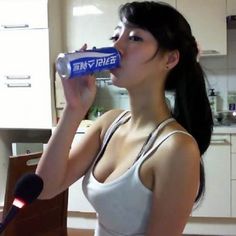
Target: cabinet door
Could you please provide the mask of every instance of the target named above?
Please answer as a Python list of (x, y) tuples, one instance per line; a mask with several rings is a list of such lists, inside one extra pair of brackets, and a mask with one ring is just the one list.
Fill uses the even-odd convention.
[[(114, 29), (117, 25), (119, 21), (118, 16), (118, 10), (120, 5), (128, 2), (132, 2), (132, 0), (105, 0), (101, 1), (91, 0), (69, 0), (63, 3), (65, 4), (63, 9), (64, 13), (63, 14), (67, 16), (66, 23), (66, 33), (67, 37), (65, 40), (68, 47), (67, 51), (71, 51), (79, 49), (86, 42), (90, 48), (94, 46), (98, 47), (102, 47), (107, 46), (112, 44), (109, 38), (113, 35)], [(175, 7), (176, 5), (176, 0), (163, 0)], [(87, 12), (84, 12), (82, 8), (86, 6), (92, 6), (91, 13), (89, 13), (89, 7)], [(141, 2), (144, 0), (137, 0)], [(94, 11), (92, 14), (92, 10)]]
[(230, 192), (230, 135), (220, 135), (218, 136), (213, 136), (212, 139), (211, 144), (203, 158), (205, 166), (206, 190), (205, 195), (200, 204), (193, 212), (193, 216), (202, 217), (230, 217), (230, 199), (231, 201)]
[(232, 15), (236, 15), (236, 0), (227, 0), (227, 16)]
[[(68, 211), (76, 212), (95, 212), (94, 208), (92, 206), (84, 195), (82, 189), (82, 184), (83, 176), (81, 179), (77, 180), (74, 184), (70, 186), (69, 190), (68, 207)], [(85, 132), (85, 130), (79, 128), (74, 138), (72, 145), (72, 147), (77, 145), (84, 134)]]
[(24, 28), (48, 28), (47, 5), (48, 0), (0, 0), (0, 27), (1, 29)]
[(232, 160), (231, 165), (231, 176), (233, 180), (236, 180), (236, 153), (232, 153), (231, 156), (231, 162)]
[(232, 183), (231, 187), (232, 185), (232, 197), (231, 201), (232, 205), (232, 217), (236, 217), (236, 180), (233, 180)]
[(231, 152), (231, 178), (234, 180), (236, 180), (236, 135), (233, 135), (232, 133), (231, 137), (231, 141), (232, 145), (231, 150), (232, 154)]
[(48, 29), (42, 29), (40, 30), (18, 30), (0, 31), (0, 66), (0, 112), (1, 110), (0, 125), (1, 128), (51, 128), (52, 123), (51, 98), (51, 92), (49, 70), (49, 57), (48, 34)]
[(203, 55), (227, 55), (227, 49), (226, 44), (227, 40), (226, 23), (226, 0), (200, 0), (196, 1), (182, 0), (177, 0), (177, 8), (186, 18), (189, 22), (191, 26), (194, 35), (196, 39), (203, 51)]

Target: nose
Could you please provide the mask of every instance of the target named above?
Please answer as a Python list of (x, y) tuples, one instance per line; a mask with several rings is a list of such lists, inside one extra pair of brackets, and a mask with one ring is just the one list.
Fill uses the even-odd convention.
[(123, 37), (122, 36), (120, 37), (113, 43), (113, 47), (114, 47), (120, 52), (121, 56), (124, 54), (126, 45), (125, 44)]

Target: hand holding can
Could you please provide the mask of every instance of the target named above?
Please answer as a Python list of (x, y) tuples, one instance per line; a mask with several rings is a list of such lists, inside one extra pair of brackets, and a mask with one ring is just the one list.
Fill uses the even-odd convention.
[(56, 68), (58, 73), (62, 79), (69, 79), (95, 73), (100, 71), (109, 70), (120, 66), (120, 59), (121, 57), (119, 52), (116, 48), (112, 47), (104, 47), (106, 48), (95, 49), (82, 51), (78, 51), (71, 53), (60, 53), (57, 58), (56, 63)]

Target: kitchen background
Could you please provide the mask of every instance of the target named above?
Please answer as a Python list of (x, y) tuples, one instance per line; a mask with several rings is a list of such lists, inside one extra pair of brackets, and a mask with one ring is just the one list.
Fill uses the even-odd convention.
[[(124, 0), (106, 1), (106, 4), (100, 0), (87, 1), (79, 0), (64, 0), (63, 15), (63, 33), (64, 51), (73, 51), (78, 49), (85, 43), (87, 43), (89, 48), (94, 46), (99, 47), (108, 46), (112, 43), (107, 39), (112, 35), (114, 27), (115, 27), (118, 21), (117, 10), (119, 5), (125, 2)], [(236, 29), (229, 26), (227, 29), (227, 55), (212, 56), (202, 56), (200, 62), (206, 74), (206, 86), (209, 94), (209, 89), (214, 89), (216, 97), (216, 102), (215, 106), (218, 111), (227, 111), (229, 107), (229, 103), (228, 100), (230, 96), (236, 101)], [(118, 108), (129, 109), (129, 102), (126, 90), (114, 87), (109, 80), (109, 75), (106, 75), (98, 81), (98, 93), (94, 104), (99, 112), (98, 115), (107, 110), (114, 108)], [(58, 113), (60, 117), (60, 112), (63, 106), (63, 95), (60, 88), (56, 90), (59, 91), (57, 99)], [(92, 7), (89, 14), (85, 14), (81, 13), (81, 6), (88, 6)], [(236, 2), (233, 8), (228, 9), (227, 15), (231, 15), (236, 9)], [(166, 94), (172, 105), (173, 103), (173, 98), (172, 94)], [(176, 0), (169, 0), (168, 2), (173, 5), (176, 4)], [(57, 83), (57, 87), (61, 85)], [(91, 119), (95, 117), (90, 116)]]
[[(55, 59), (59, 52), (64, 52), (77, 50), (86, 42), (89, 48), (94, 46), (99, 47), (108, 46), (112, 43), (107, 39), (113, 34), (113, 30), (118, 21), (117, 9), (120, 4), (126, 2), (125, 0), (7, 0), (0, 0), (0, 50), (1, 54), (0, 63), (0, 106), (1, 110), (0, 123), (0, 186), (5, 186), (8, 170), (9, 156), (18, 154), (24, 151), (36, 151), (37, 143), (42, 148), (55, 128), (56, 122), (54, 100)], [(235, 93), (236, 89), (236, 27), (226, 27), (226, 15), (236, 15), (236, 0), (164, 0), (174, 6), (183, 10), (186, 17), (194, 20), (191, 24), (196, 31), (196, 35), (204, 53), (200, 60), (208, 79), (206, 83), (208, 89), (216, 89), (218, 110), (228, 110), (228, 97)], [(188, 233), (208, 234), (235, 235), (236, 229), (236, 171), (236, 126), (230, 126), (214, 127), (214, 133), (211, 144), (204, 159), (207, 177), (207, 191), (202, 205), (195, 211), (186, 229)], [(130, 108), (126, 90), (113, 87), (110, 83), (108, 74), (103, 74), (98, 83), (98, 92), (95, 103), (100, 108), (99, 113), (112, 108)], [(70, 190), (68, 212), (69, 219), (68, 223), (70, 227), (79, 227), (90, 228), (94, 226), (95, 216), (91, 217), (87, 212), (92, 211), (82, 197), (79, 180), (77, 185), (71, 186)], [(56, 75), (56, 99), (57, 115), (60, 116), (64, 103), (63, 93), (60, 84), (60, 80)], [(0, 187), (0, 209), (4, 202), (5, 187)], [(79, 128), (75, 138), (75, 145), (86, 130)], [(167, 94), (168, 98), (173, 102), (171, 94)], [(10, 29), (2, 26), (5, 24), (10, 25)], [(80, 214), (84, 210), (86, 214)]]

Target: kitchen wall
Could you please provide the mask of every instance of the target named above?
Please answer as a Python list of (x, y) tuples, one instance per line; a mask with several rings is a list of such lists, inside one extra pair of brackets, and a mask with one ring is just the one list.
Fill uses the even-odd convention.
[[(117, 9), (121, 2), (125, 2), (125, 0), (106, 1), (106, 4), (102, 4), (102, 1), (96, 0), (90, 0), (90, 3), (96, 6), (101, 10), (105, 12), (106, 14), (90, 15), (81, 16), (76, 15), (76, 10), (78, 5), (86, 5), (86, 0), (64, 0), (63, 17), (64, 15), (64, 51), (72, 51), (80, 48), (83, 43), (87, 42), (89, 47), (95, 46), (99, 47), (111, 45), (108, 39), (111, 35), (118, 21), (117, 13)], [(227, 31), (228, 37), (227, 48), (228, 46), (228, 56), (203, 57), (200, 61), (207, 76), (207, 89), (214, 88), (219, 96), (219, 103), (218, 108), (221, 110), (228, 110), (227, 96), (229, 91), (236, 91), (236, 29), (231, 29)], [(127, 92), (123, 89), (116, 88), (108, 82), (110, 81), (104, 79), (98, 82), (98, 93), (96, 99), (95, 104), (101, 106), (106, 110), (113, 108), (118, 108), (129, 109), (129, 102)], [(94, 37), (88, 37), (88, 35), (94, 35)], [(108, 18), (106, 12), (110, 13)], [(171, 98), (173, 97), (169, 96), (167, 97)]]
[(202, 58), (201, 63), (205, 72), (207, 76), (208, 84), (208, 88), (214, 88), (219, 96), (219, 110), (227, 110), (228, 108), (227, 98), (228, 92), (236, 92), (236, 29), (227, 29), (227, 56), (211, 57)]

